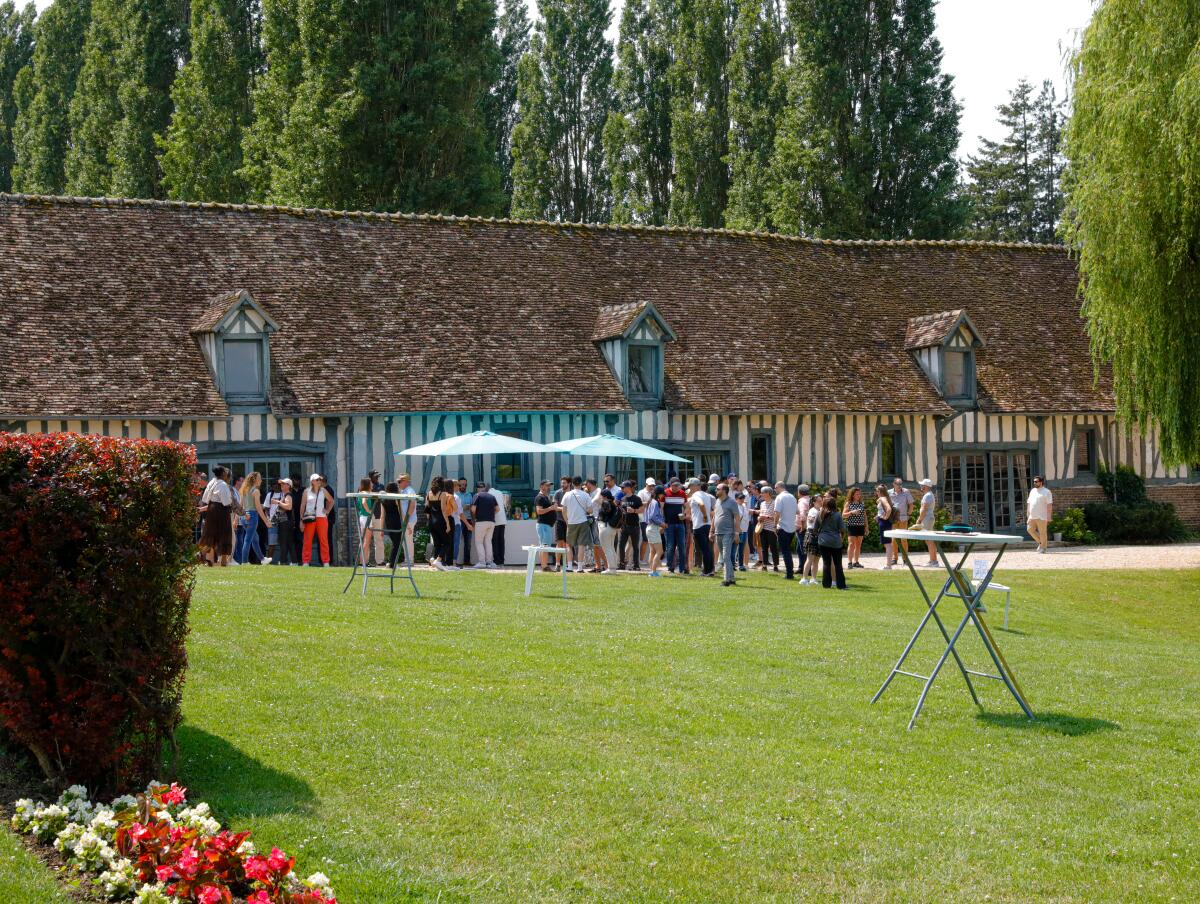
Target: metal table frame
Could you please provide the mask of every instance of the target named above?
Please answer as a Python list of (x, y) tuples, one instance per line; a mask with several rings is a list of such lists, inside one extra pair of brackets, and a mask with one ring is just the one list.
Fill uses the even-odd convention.
[[(361, 571), (362, 577), (361, 595), (365, 597), (370, 579), (389, 579), (389, 593), (394, 593), (395, 570), (399, 564), (399, 556), (394, 556), (395, 566), (369, 566), (368, 550), (365, 545), (365, 536), (370, 527), (371, 520), (369, 516), (366, 525), (351, 532), (352, 536), (356, 537), (357, 551), (352, 548), (353, 570), (343, 590), (343, 594), (347, 592)], [(411, 559), (407, 555), (404, 540), (410, 521), (415, 520), (415, 507), (414, 518), (403, 520), (400, 530), (379, 529), (384, 535), (393, 535), (393, 542), (400, 544), (404, 556), (407, 576), (416, 596), (420, 598), (421, 594), (413, 576)], [(348, 499), (410, 501), (419, 501), (421, 496), (414, 493), (355, 492), (346, 494)], [(358, 522), (357, 510), (352, 509), (353, 524), (357, 526)]]
[[(1007, 545), (1024, 542), (1020, 537), (991, 534), (953, 534), (940, 531), (906, 530), (891, 530), (886, 534), (894, 543), (902, 539), (916, 542), (931, 541), (935, 543), (938, 555), (947, 575), (940, 592), (931, 599), (906, 549), (899, 547), (905, 563), (916, 582), (927, 607), (927, 611), (893, 668), (870, 702), (875, 704), (897, 674), (919, 679), (924, 685), (908, 725), (909, 731), (913, 728), (931, 687), (948, 658), (952, 656), (976, 705), (982, 708), (970, 676), (1001, 681), (1008, 689), (1029, 719), (1035, 719), (1014, 674), (1004, 658), (980, 612), (980, 601), (989, 584)], [(928, 676), (906, 671), (902, 667), (922, 632), (931, 620), (936, 624), (946, 643), (946, 647)], [(967, 668), (955, 647), (968, 622), (974, 625), (999, 674), (976, 671)], [(976, 588), (961, 570), (978, 545), (999, 547), (985, 576)], [(953, 633), (949, 633), (937, 611), (938, 604), (946, 597), (962, 600), (966, 612)], [(953, 565), (945, 552), (948, 546), (960, 546), (961, 558)]]

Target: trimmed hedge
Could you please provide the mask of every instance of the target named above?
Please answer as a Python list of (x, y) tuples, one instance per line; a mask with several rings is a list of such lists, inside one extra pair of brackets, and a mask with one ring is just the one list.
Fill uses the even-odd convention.
[(181, 691), (187, 662), (185, 647), (195, 554), (193, 531), (196, 518), (195, 450), (177, 443), (64, 434), (32, 435), (0, 434), (0, 699), (0, 725), (12, 740), (29, 751), (51, 782), (62, 787), (75, 781), (111, 791), (141, 786), (159, 770), (163, 746), (179, 723)]
[(1189, 535), (1186, 527), (1179, 518), (1173, 505), (1148, 501), (1135, 505), (1127, 505), (1112, 503), (1095, 503), (1085, 506), (1084, 515), (1088, 528), (1105, 543), (1162, 543), (1186, 540)]

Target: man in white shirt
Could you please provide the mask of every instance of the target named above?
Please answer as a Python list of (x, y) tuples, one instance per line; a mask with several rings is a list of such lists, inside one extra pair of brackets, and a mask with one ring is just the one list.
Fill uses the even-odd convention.
[[(932, 531), (935, 527), (936, 505), (936, 497), (933, 491), (933, 482), (928, 477), (920, 481), (922, 496), (916, 527), (919, 530)], [(937, 545), (931, 541), (926, 541), (927, 549), (929, 558), (925, 565), (929, 567), (935, 567), (939, 565), (937, 557)]]
[(496, 499), (498, 504), (495, 516), (495, 524), (492, 536), (493, 556), (494, 564), (505, 565), (505, 529), (507, 522), (507, 515), (506, 510), (508, 503), (508, 498), (504, 492), (493, 486), (487, 491)]
[(1050, 490), (1045, 487), (1045, 477), (1036, 475), (1033, 480), (1033, 488), (1028, 496), (1027, 505), (1027, 526), (1029, 534), (1038, 544), (1038, 553), (1046, 553), (1048, 546), (1048, 524), (1052, 517), (1053, 496)]
[(568, 566), (573, 562), (573, 568), (577, 572), (582, 570), (580, 553), (582, 549), (592, 545), (592, 534), (589, 518), (592, 514), (592, 500), (588, 493), (582, 489), (583, 477), (576, 476), (571, 479), (572, 488), (563, 495), (562, 504), (566, 526), (566, 540), (569, 559)]
[(691, 519), (693, 544), (700, 557), (701, 576), (715, 576), (714, 556), (711, 539), (713, 510), (715, 505), (715, 498), (702, 489), (699, 478), (693, 477), (688, 480), (688, 503)]
[(797, 498), (789, 492), (784, 482), (780, 481), (775, 484), (776, 495), (774, 508), (777, 520), (778, 537), (785, 564), (785, 579), (790, 580), (794, 579), (794, 565), (792, 551), (792, 545), (795, 537), (799, 508)]

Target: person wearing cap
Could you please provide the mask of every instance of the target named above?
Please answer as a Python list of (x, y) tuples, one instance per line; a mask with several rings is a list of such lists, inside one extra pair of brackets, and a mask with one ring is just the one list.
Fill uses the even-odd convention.
[(709, 495), (701, 486), (700, 479), (693, 477), (688, 480), (688, 503), (691, 520), (693, 542), (700, 560), (701, 576), (710, 577), (715, 575), (712, 539), (712, 517), (716, 499)]
[[(931, 531), (935, 529), (936, 497), (933, 491), (933, 481), (927, 477), (919, 481), (922, 489), (922, 496), (920, 508), (917, 520), (917, 529)], [(929, 567), (937, 567), (939, 563), (937, 557), (937, 547), (933, 541), (926, 541), (929, 558), (925, 565)]]
[(314, 536), (319, 546), (321, 565), (326, 568), (330, 566), (329, 513), (335, 504), (333, 497), (325, 486), (322, 476), (314, 472), (309, 479), (309, 486), (304, 492), (301, 499), (300, 518), (303, 530), (302, 561), (305, 566), (311, 563)]
[[(539, 546), (548, 547), (555, 545), (554, 526), (557, 519), (557, 510), (550, 495), (551, 481), (547, 479), (542, 479), (539, 485), (539, 491), (534, 500), (534, 509)], [(542, 571), (554, 571), (549, 562), (550, 555), (546, 552), (540, 552), (540, 567)]]
[(663, 511), (665, 525), (664, 530), (664, 559), (667, 570), (672, 573), (688, 574), (687, 551), (687, 520), (685, 512), (687, 505), (687, 495), (678, 478), (674, 477), (669, 482), (664, 494)]
[[(892, 489), (887, 493), (893, 514), (891, 529), (903, 530), (908, 528), (911, 510), (914, 504), (914, 498), (904, 486), (902, 477), (894, 477)], [(897, 565), (900, 547), (902, 543), (904, 551), (908, 551), (908, 540), (899, 540), (891, 544), (890, 557), (886, 564)]]
[(276, 536), (276, 547), (271, 559), (272, 564), (279, 565), (297, 564), (295, 537), (295, 520), (294, 516), (293, 481), (285, 476), (278, 481), (279, 491), (273, 495), (271, 520), (272, 528)]
[(569, 558), (574, 571), (578, 573), (583, 570), (583, 550), (592, 544), (592, 528), (591, 519), (593, 514), (591, 497), (583, 488), (583, 477), (574, 475), (571, 479), (571, 489), (563, 495), (562, 504), (567, 527), (566, 540)]
[(646, 516), (648, 512), (649, 503), (653, 497), (657, 484), (655, 478), (651, 477), (646, 479), (644, 487), (638, 492), (643, 504), (639, 518), (641, 535), (640, 556), (641, 560), (648, 560), (648, 545), (646, 527)]
[(715, 473), (710, 473), (708, 477), (707, 485), (705, 489), (707, 493), (714, 501), (714, 505), (715, 507), (716, 492), (716, 488), (720, 481), (719, 475)]

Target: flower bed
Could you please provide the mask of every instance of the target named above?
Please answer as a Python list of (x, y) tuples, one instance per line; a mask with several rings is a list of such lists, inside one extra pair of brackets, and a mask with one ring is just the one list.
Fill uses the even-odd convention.
[(86, 876), (97, 895), (109, 900), (131, 900), (136, 904), (172, 904), (179, 901), (220, 904), (243, 900), (250, 904), (337, 904), (327, 877), (317, 872), (302, 881), (294, 872), (295, 859), (274, 847), (268, 855), (258, 853), (247, 832), (234, 833), (223, 829), (204, 803), (188, 805), (183, 787), (152, 782), (143, 795), (119, 797), (106, 806), (90, 801), (86, 787), (70, 786), (54, 804), (35, 803), (27, 798), (15, 802), (12, 829), (58, 849), (69, 867)]

